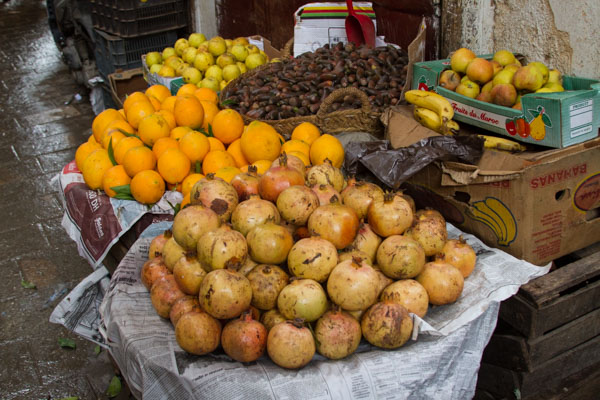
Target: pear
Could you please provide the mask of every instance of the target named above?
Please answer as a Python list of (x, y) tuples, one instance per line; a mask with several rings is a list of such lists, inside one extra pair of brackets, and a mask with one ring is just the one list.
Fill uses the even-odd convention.
[(543, 83), (543, 76), (539, 69), (535, 66), (531, 65), (527, 65), (518, 69), (515, 73), (513, 77), (513, 84), (517, 90), (525, 90), (533, 92), (542, 87)]
[(493, 76), (496, 76), (503, 68), (503, 67), (500, 63), (495, 60), (493, 60), (489, 62), (492, 64), (493, 68)]
[(536, 66), (534, 67), (538, 68), (541, 73), (543, 78), (543, 82), (542, 85), (543, 85), (548, 81), (549, 77), (549, 71), (548, 67), (544, 64), (540, 62), (535, 61), (528, 64), (529, 65)]
[(474, 52), (469, 49), (465, 48), (460, 48), (451, 55), (450, 60), (451, 69), (457, 72), (461, 73), (465, 73), (468, 65), (476, 56)]
[(548, 79), (547, 84), (550, 83), (558, 83), (562, 85), (562, 76), (561, 72), (555, 69), (553, 69), (549, 71), (548, 75)]
[(493, 60), (497, 62), (503, 67), (510, 64), (515, 63), (516, 59), (513, 53), (507, 50), (500, 50), (493, 54)]

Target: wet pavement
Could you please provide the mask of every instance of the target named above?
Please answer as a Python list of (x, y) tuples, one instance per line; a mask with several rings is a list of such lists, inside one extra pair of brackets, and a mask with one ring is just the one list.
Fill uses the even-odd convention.
[[(3, 256), (0, 261), (0, 399), (58, 399), (69, 397), (84, 399), (103, 399), (107, 388), (116, 371), (105, 350), (96, 355), (94, 344), (72, 333), (62, 326), (50, 323), (48, 318), (56, 304), (83, 278), (92, 272), (90, 265), (78, 255), (76, 246), (61, 227), (62, 209), (57, 185), (50, 181), (74, 156), (77, 146), (87, 139), (94, 115), (85, 88), (78, 86), (60, 57), (47, 24), (45, 1), (25, 0), (0, 1), (0, 168), (0, 199), (1, 203), (0, 252)], [(63, 348), (58, 344), (61, 338), (73, 339), (76, 349)], [(68, 103), (77, 92), (83, 95), (83, 101)], [(123, 391), (118, 398), (126, 398)]]

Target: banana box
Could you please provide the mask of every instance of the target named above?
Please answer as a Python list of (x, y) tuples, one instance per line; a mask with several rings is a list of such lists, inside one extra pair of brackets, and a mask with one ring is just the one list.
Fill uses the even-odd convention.
[[(522, 142), (555, 148), (565, 148), (598, 137), (600, 125), (600, 82), (596, 80), (572, 76), (563, 76), (564, 92), (552, 93), (532, 93), (521, 96), (522, 111), (473, 99), (438, 86), (440, 75), (443, 71), (450, 68), (450, 59), (432, 61), (414, 63), (411, 89), (433, 90), (445, 97), (450, 101), (454, 109), (455, 119)], [(492, 54), (477, 56), (492, 60)]]
[(448, 162), (429, 165), (415, 175), (405, 184), (406, 192), (414, 198), (419, 208), (432, 207), (443, 213), (447, 220), (463, 231), (475, 234), (487, 244), (501, 249), (517, 257), (538, 265), (542, 265), (557, 258), (600, 241), (600, 137), (592, 140), (563, 149), (554, 149), (540, 152), (522, 153), (518, 155), (496, 151), (486, 151), (477, 165)]

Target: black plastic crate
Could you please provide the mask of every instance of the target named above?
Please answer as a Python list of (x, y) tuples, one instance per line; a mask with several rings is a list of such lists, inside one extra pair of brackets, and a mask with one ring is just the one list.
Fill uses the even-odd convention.
[(175, 30), (130, 38), (123, 38), (109, 34), (98, 29), (94, 29), (96, 46), (95, 50), (96, 62), (98, 69), (103, 77), (107, 78), (109, 74), (119, 69), (124, 70), (136, 68), (142, 66), (141, 56), (151, 51), (162, 51), (165, 47), (172, 46), (179, 36)]

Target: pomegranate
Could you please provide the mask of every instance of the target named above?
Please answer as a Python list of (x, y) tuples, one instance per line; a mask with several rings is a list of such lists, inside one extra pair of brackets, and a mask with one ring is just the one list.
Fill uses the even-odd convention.
[(373, 231), (368, 223), (361, 222), (358, 229), (357, 234), (352, 244), (355, 250), (361, 251), (368, 255), (368, 257), (371, 263), (375, 262), (377, 250), (382, 240), (377, 234)]
[(455, 302), (461, 295), (464, 285), (464, 279), (461, 272), (456, 268), (450, 264), (440, 261), (434, 261), (426, 263), (422, 272), (417, 276), (416, 280), (424, 287), (428, 294), (430, 303), (436, 305), (442, 305)]
[(230, 220), (233, 211), (237, 206), (239, 201), (236, 189), (229, 183), (209, 172), (206, 177), (195, 183), (190, 193), (190, 204), (200, 204), (213, 210), (219, 217), (221, 221), (225, 222)]
[(336, 202), (342, 203), (342, 198), (340, 193), (334, 189), (333, 185), (326, 185), (322, 184), (320, 185), (314, 185), (310, 186), (311, 190), (316, 194), (319, 200), (319, 204), (322, 205), (330, 204), (332, 201), (332, 196)]
[(243, 313), (239, 319), (235, 319), (227, 323), (224, 327), (221, 334), (221, 344), (226, 354), (233, 359), (240, 362), (251, 362), (256, 360), (263, 355), (267, 344), (267, 330), (261, 323), (253, 319), (250, 313)]
[(150, 296), (152, 304), (158, 315), (164, 318), (169, 318), (169, 314), (172, 306), (178, 299), (185, 296), (186, 294), (180, 290), (172, 274), (168, 274), (154, 282), (150, 291)]
[(163, 261), (169, 272), (172, 272), (175, 264), (178, 260), (186, 254), (186, 250), (177, 243), (174, 237), (170, 237), (167, 241), (163, 247)]
[(436, 254), (441, 252), (447, 239), (447, 232), (445, 224), (442, 225), (437, 219), (431, 218), (422, 218), (417, 219), (411, 228), (407, 230), (406, 235), (411, 237), (420, 243), (424, 250), (426, 256), (433, 256)]
[(246, 277), (235, 271), (224, 269), (217, 269), (208, 273), (201, 283), (199, 293), (199, 301), (202, 308), (213, 317), (220, 319), (227, 319), (239, 316), (243, 311), (247, 310), (251, 303), (252, 291), (250, 283)]
[(221, 333), (221, 326), (220, 322), (205, 312), (190, 311), (181, 316), (175, 327), (175, 337), (177, 342), (181, 348), (189, 353), (196, 355), (205, 355), (215, 350), (219, 346)]
[(274, 308), (274, 309), (267, 311), (263, 313), (260, 319), (261, 323), (266, 327), (267, 331), (270, 331), (272, 327), (281, 322), (287, 321), (287, 319), (280, 313), (278, 309)]
[(467, 243), (461, 235), (458, 239), (451, 239), (447, 240), (442, 249), (441, 253), (436, 255), (436, 259), (450, 264), (459, 269), (464, 278), (468, 277), (474, 269), (476, 264), (476, 254), (472, 247)]
[(284, 152), (280, 157), (279, 166), (269, 168), (261, 177), (259, 183), (259, 193), (262, 198), (276, 203), (279, 194), (285, 189), (294, 185), (304, 185), (304, 175), (299, 171), (297, 169), (287, 165), (287, 156)]
[(153, 283), (160, 278), (171, 273), (164, 263), (162, 256), (158, 256), (149, 260), (145, 262), (141, 270), (141, 281), (148, 291), (151, 289)]
[(260, 264), (253, 269), (246, 275), (249, 281), (252, 289), (252, 305), (262, 310), (270, 310), (277, 306), (277, 298), (282, 289), (288, 284), (289, 276), (279, 267), (274, 265)]
[(245, 276), (247, 276), (258, 264), (253, 260), (249, 257), (246, 257), (246, 262), (242, 265), (238, 271), (240, 273)]
[(267, 351), (269, 356), (274, 363), (281, 367), (291, 369), (301, 368), (309, 363), (313, 357), (316, 349), (314, 339), (311, 332), (300, 319), (293, 321), (288, 321), (277, 324), (270, 329), (267, 340)]
[(382, 272), (387, 276), (393, 279), (401, 279), (412, 278), (416, 276), (421, 272), (426, 261), (425, 252), (421, 245), (415, 240), (410, 237), (401, 235), (392, 235), (383, 240), (377, 251), (377, 263)]
[(361, 219), (366, 218), (368, 209), (373, 200), (383, 201), (384, 193), (380, 187), (372, 183), (363, 181), (353, 181), (341, 192), (342, 200), (344, 204), (353, 208), (356, 212), (360, 220)]
[(346, 310), (353, 311), (366, 309), (377, 301), (379, 286), (379, 278), (377, 272), (363, 260), (358, 258), (344, 261), (338, 264), (332, 271), (327, 282), (327, 292), (331, 300)]
[(189, 295), (198, 295), (200, 285), (207, 273), (203, 268), (195, 252), (188, 252), (185, 256), (180, 258), (176, 263), (173, 269), (173, 274), (178, 285), (183, 292)]
[(350, 260), (357, 257), (367, 263), (368, 265), (373, 266), (373, 264), (370, 259), (370, 258), (367, 254), (360, 250), (355, 249), (352, 244), (341, 252), (338, 256), (338, 263), (341, 263), (343, 261)]
[(261, 199), (257, 196), (250, 196), (252, 197), (238, 204), (233, 213), (231, 218), (231, 222), (234, 229), (246, 236), (250, 230), (256, 226), (261, 225), (269, 221), (273, 222), (277, 224), (280, 222), (280, 215), (275, 204), (269, 201)]
[(292, 236), (288, 230), (282, 226), (271, 222), (267, 222), (254, 228), (248, 232), (246, 239), (249, 250), (250, 257), (256, 262), (266, 264), (282, 264), (287, 258), (288, 253), (293, 245), (293, 240)]
[(357, 320), (347, 313), (337, 307), (332, 310), (328, 311), (317, 321), (315, 329), (316, 348), (318, 353), (330, 359), (341, 359), (351, 354), (358, 348), (362, 335), (360, 324)]
[(238, 269), (244, 264), (248, 254), (248, 246), (242, 233), (232, 229), (229, 225), (225, 224), (214, 230), (207, 232), (201, 236), (197, 244), (198, 258), (203, 267), (207, 272), (212, 270), (225, 268), (226, 265), (231, 265), (234, 269)]
[(187, 295), (186, 296), (179, 298), (172, 306), (169, 314), (169, 318), (173, 326), (175, 327), (181, 316), (186, 313), (192, 311), (200, 312), (204, 312), (201, 308), (197, 296)]
[(287, 262), (288, 268), (293, 275), (302, 278), (312, 279), (319, 282), (325, 282), (329, 276), (330, 272), (338, 263), (338, 255), (337, 250), (333, 244), (325, 239), (316, 236), (298, 240), (292, 247), (288, 255)]
[(257, 167), (252, 165), (248, 166), (248, 172), (243, 172), (233, 177), (230, 183), (233, 186), (237, 193), (239, 202), (242, 202), (246, 200), (252, 195), (258, 195), (258, 184), (260, 179), (257, 173)]
[(202, 205), (197, 204), (186, 207), (178, 212), (173, 221), (172, 229), (175, 240), (184, 250), (196, 250), (198, 239), (205, 233), (219, 227), (221, 222), (217, 214), (212, 210)]
[(353, 209), (335, 201), (329, 204), (320, 206), (310, 215), (307, 225), (310, 233), (313, 236), (317, 235), (333, 243), (338, 250), (346, 247), (352, 243), (357, 233), (359, 222), (357, 215)]
[(394, 282), (394, 280), (388, 277), (379, 269), (377, 265), (373, 266), (378, 275), (379, 279), (378, 286), (378, 299), (384, 289), (388, 286)]
[(363, 335), (368, 342), (375, 346), (387, 349), (393, 349), (398, 348), (405, 344), (410, 338), (412, 334), (413, 324), (412, 320), (406, 309), (402, 305), (387, 301), (383, 301), (375, 304), (366, 311), (361, 320), (361, 326)]
[(353, 311), (343, 310), (346, 312), (356, 320), (360, 323), (363, 313), (364, 315), (365, 310), (361, 310)]
[(414, 217), (410, 204), (398, 193), (389, 192), (385, 194), (383, 199), (374, 199), (368, 209), (367, 214), (368, 222), (374, 232), (380, 236), (387, 237), (393, 235), (401, 235), (412, 225)]
[(326, 159), (324, 163), (310, 167), (306, 175), (306, 180), (309, 186), (325, 184), (324, 185), (332, 185), (334, 189), (339, 192), (343, 190), (346, 184), (342, 171), (340, 169), (333, 166), (330, 160)]
[(162, 250), (167, 240), (172, 237), (172, 230), (165, 230), (164, 232), (157, 236), (153, 238), (149, 246), (149, 259), (162, 255)]
[(295, 242), (296, 242), (302, 239), (310, 237), (310, 234), (308, 230), (307, 226), (300, 226), (295, 228), (293, 235), (292, 236)]
[(306, 225), (309, 217), (312, 213), (320, 204), (317, 195), (309, 188), (303, 185), (295, 185), (287, 188), (282, 191), (277, 199), (277, 208), (283, 220), (293, 225), (298, 226)]
[(445, 219), (442, 214), (438, 211), (432, 208), (426, 207), (428, 208), (421, 209), (416, 211), (415, 215), (415, 219), (417, 220), (421, 220), (427, 218), (427, 219), (432, 218), (437, 220), (441, 225), (446, 226), (446, 222)]
[[(298, 157), (294, 155), (286, 153), (287, 163), (288, 166), (296, 169), (300, 172), (301, 172), (303, 177), (305, 177), (306, 173), (306, 168), (303, 161)], [(272, 162), (271, 167), (281, 166), (281, 157), (279, 157)]]
[(288, 319), (300, 318), (308, 322), (316, 321), (327, 309), (328, 305), (327, 297), (321, 285), (316, 281), (309, 279), (296, 279), (282, 289), (277, 299), (277, 306), (282, 315)]
[(412, 279), (403, 279), (395, 282), (386, 287), (380, 295), (380, 301), (388, 301), (400, 304), (406, 308), (409, 313), (413, 313), (422, 318), (426, 315), (429, 304), (429, 298), (426, 290), (420, 283)]

